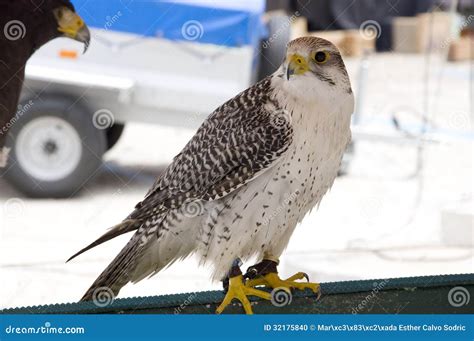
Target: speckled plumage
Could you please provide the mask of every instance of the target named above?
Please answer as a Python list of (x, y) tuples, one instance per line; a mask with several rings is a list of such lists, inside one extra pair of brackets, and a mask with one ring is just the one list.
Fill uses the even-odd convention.
[(254, 256), (280, 257), (296, 225), (312, 207), (318, 204), (335, 179), (345, 148), (350, 139), (350, 117), (353, 106), (353, 98), (349, 80), (338, 51), (330, 42), (317, 38), (301, 38), (289, 43), (288, 53), (299, 53), (306, 56), (316, 49), (326, 49), (335, 56), (325, 70), (314, 65), (311, 74), (285, 79), (287, 64), (283, 64), (276, 72), (217, 108), (202, 125), (195, 135), (156, 182), (145, 198), (126, 219), (98, 240), (72, 257), (117, 235), (130, 231), (137, 230), (126, 246), (94, 283), (82, 299), (91, 300), (97, 287), (108, 287), (116, 294), (125, 283), (138, 281), (195, 252), (202, 261), (213, 265), (213, 279), (223, 279), (235, 258), (247, 259)]

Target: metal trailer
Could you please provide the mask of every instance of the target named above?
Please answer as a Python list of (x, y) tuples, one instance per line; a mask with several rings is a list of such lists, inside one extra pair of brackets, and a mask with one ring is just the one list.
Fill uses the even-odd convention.
[[(130, 122), (196, 127), (218, 106), (273, 70), (281, 62), (289, 36), (290, 21), (283, 15), (274, 15), (264, 24), (264, 1), (216, 2), (211, 9), (206, 2), (155, 1), (137, 2), (120, 0), (100, 1), (74, 0), (75, 7), (91, 28), (92, 40), (89, 50), (83, 55), (78, 44), (67, 39), (56, 39), (37, 51), (27, 64), (25, 81), (20, 105), (6, 145), (12, 148), (10, 167), (4, 175), (17, 189), (32, 197), (68, 197), (78, 192), (80, 188), (101, 166), (103, 154), (118, 141), (125, 125)], [(272, 37), (271, 43), (262, 41), (267, 37)]]

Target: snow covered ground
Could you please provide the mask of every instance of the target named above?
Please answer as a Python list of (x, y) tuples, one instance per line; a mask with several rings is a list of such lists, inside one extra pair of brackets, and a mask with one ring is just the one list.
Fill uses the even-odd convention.
[[(297, 230), (281, 260), (281, 274), (286, 275), (305, 270), (314, 281), (328, 281), (474, 272), (473, 232), (473, 119), (469, 113), (469, 63), (445, 64), (434, 58), (429, 73), (429, 122), (438, 129), (444, 142), (427, 144), (422, 153), (423, 169), (420, 176), (415, 176), (417, 153), (416, 146), (367, 141), (356, 141), (355, 154), (347, 175), (339, 177), (319, 208), (312, 211)], [(8, 307), (76, 301), (126, 242), (129, 236), (123, 236), (99, 247), (65, 265), (65, 260), (72, 254), (99, 236), (109, 227), (122, 220), (143, 196), (156, 177), (193, 134), (193, 130), (133, 124), (128, 126), (121, 140), (106, 156), (106, 162), (96, 177), (87, 183), (80, 194), (68, 200), (42, 200), (25, 198), (0, 178), (0, 307)], [(388, 123), (391, 114), (396, 112), (404, 126), (419, 126), (419, 113), (423, 113), (423, 69), (426, 61), (420, 56), (380, 54), (371, 58), (362, 121), (377, 130), (391, 129)], [(209, 282), (207, 269), (197, 267), (196, 259), (190, 258), (169, 268), (151, 279), (127, 286), (120, 292), (120, 297), (154, 295), (221, 288), (220, 283)], [(463, 236), (465, 246), (448, 245), (442, 233), (441, 211), (452, 207), (471, 215), (470, 234)], [(356, 92), (358, 60), (349, 60), (348, 65)]]

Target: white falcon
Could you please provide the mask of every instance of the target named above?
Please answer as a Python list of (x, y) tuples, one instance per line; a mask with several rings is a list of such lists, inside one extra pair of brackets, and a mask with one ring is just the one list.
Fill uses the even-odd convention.
[[(257, 288), (262, 285), (270, 288), (309, 289), (319, 293), (319, 284), (296, 281), (305, 278), (305, 273), (299, 273), (285, 280), (279, 278), (277, 271), (278, 260), (287, 245), (296, 226), (311, 209), (319, 203), (336, 178), (343, 154), (351, 138), (350, 121), (354, 103), (349, 77), (338, 49), (331, 42), (315, 37), (303, 37), (291, 41), (287, 47), (286, 59), (276, 72), (231, 99), (215, 110), (205, 121), (194, 136), (158, 179), (146, 196), (125, 220), (71, 258), (118, 235), (131, 231), (135, 232), (128, 243), (85, 293), (82, 300), (91, 300), (105, 288), (116, 295), (125, 284), (139, 281), (192, 254), (196, 254), (203, 264), (211, 264), (213, 269), (212, 280), (227, 280), (228, 289), (223, 302), (217, 309), (218, 314), (235, 298), (241, 301), (246, 313), (253, 313), (247, 296), (253, 295), (266, 299), (272, 298), (268, 292)], [(240, 262), (256, 257), (262, 261), (250, 269), (252, 279), (245, 278), (239, 268)]]

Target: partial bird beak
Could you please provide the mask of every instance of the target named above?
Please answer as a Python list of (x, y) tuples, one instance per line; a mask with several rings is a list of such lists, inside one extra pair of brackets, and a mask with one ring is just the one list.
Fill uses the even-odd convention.
[(305, 58), (297, 54), (293, 54), (288, 57), (287, 72), (286, 71), (287, 80), (289, 80), (290, 76), (295, 74), (298, 75), (303, 74), (310, 69), (307, 62)]
[(90, 32), (88, 28), (85, 24), (82, 18), (76, 13), (70, 9), (66, 7), (60, 7), (54, 11), (55, 16), (58, 24), (58, 31), (62, 33), (64, 37), (67, 37), (83, 43), (84, 43), (84, 53), (86, 52), (90, 44)]
[(84, 45), (84, 49), (83, 53), (87, 53), (86, 52), (90, 44), (90, 39), (91, 37), (90, 32), (87, 26), (85, 25), (81, 28), (80, 28), (76, 35), (75, 40), (83, 43)]

